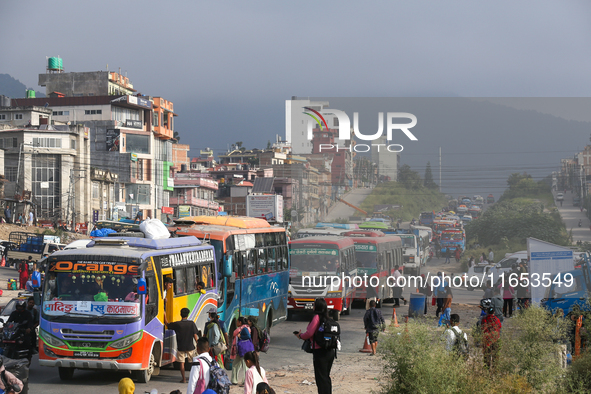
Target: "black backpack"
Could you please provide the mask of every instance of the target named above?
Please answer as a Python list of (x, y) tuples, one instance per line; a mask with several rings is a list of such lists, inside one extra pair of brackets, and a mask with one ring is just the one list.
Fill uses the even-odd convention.
[(330, 350), (336, 350), (340, 341), (340, 334), (341, 332), (339, 324), (330, 318), (325, 319), (321, 319), (320, 325), (314, 335), (314, 341), (321, 349)]

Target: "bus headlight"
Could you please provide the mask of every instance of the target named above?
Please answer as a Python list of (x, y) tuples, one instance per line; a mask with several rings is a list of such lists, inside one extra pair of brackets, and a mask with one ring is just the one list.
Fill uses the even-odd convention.
[(56, 347), (61, 347), (66, 345), (65, 342), (51, 335), (44, 331), (40, 331), (40, 333), (44, 341), (51, 346)]
[(138, 331), (138, 332), (129, 336), (116, 341), (111, 344), (110, 347), (118, 349), (121, 349), (129, 346), (133, 343), (139, 340), (142, 336), (143, 331)]

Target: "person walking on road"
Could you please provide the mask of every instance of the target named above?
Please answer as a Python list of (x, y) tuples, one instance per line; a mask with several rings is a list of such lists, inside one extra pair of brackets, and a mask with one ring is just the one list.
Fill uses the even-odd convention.
[[(201, 387), (207, 388), (209, 384), (210, 368), (211, 364), (213, 364), (213, 360), (209, 353), (210, 349), (209, 342), (206, 337), (201, 337), (197, 342), (197, 354), (193, 359), (192, 367), (189, 376), (187, 391), (187, 393), (191, 394), (195, 393), (196, 387), (201, 375), (203, 377)], [(201, 367), (204, 370), (201, 372)]]
[(455, 258), (457, 264), (460, 260), (461, 255), (461, 251), (459, 247), (456, 247), (455, 252)]
[(245, 379), (244, 388), (244, 394), (255, 394), (257, 385), (263, 382), (268, 384), (265, 371), (259, 364), (259, 359), (255, 351), (250, 351), (252, 352), (247, 352), (244, 356), (245, 363), (248, 368)]
[(424, 313), (426, 316), (428, 307), (429, 302), (426, 301), (433, 295), (433, 292), (430, 285), (426, 280), (425, 275), (425, 274), (421, 274), (422, 285), (419, 289), (419, 293), (425, 295), (425, 302)]
[(201, 335), (196, 326), (194, 321), (187, 319), (191, 311), (187, 308), (182, 308), (180, 312), (181, 318), (182, 320), (168, 324), (168, 328), (175, 331), (177, 339), (177, 354), (176, 358), (180, 365), (181, 380), (180, 383), (187, 383), (185, 376), (185, 362), (187, 359), (192, 360), (195, 355), (194, 353), (195, 347), (193, 340), (198, 341)]
[[(19, 289), (26, 289), (26, 283), (28, 280), (29, 276), (29, 272), (28, 263), (24, 261), (22, 261), (19, 266)], [(29, 261), (32, 261), (32, 256), (29, 256)]]
[(397, 264), (393, 275), (394, 279), (393, 293), (394, 301), (394, 308), (398, 307), (400, 306), (399, 299), (403, 300), (405, 306), (407, 304), (407, 300), (402, 296), (403, 289), (402, 287), (398, 285), (399, 279), (402, 275), (399, 269), (400, 268)]
[(446, 295), (445, 285), (443, 275), (443, 273), (438, 271), (437, 276), (440, 277), (440, 282), (439, 286), (434, 289), (434, 295), (436, 298), (436, 303), (437, 307), (436, 312), (436, 317), (439, 317), (440, 311), (441, 313), (443, 309), (444, 299)]
[(491, 306), (486, 309), (487, 314), (483, 319), (481, 324), (483, 336), (483, 347), (484, 363), (489, 369), (493, 369), (496, 363), (498, 356), (499, 345), (498, 342), (500, 338), (501, 326), (501, 321), (495, 315), (495, 308)]
[(494, 261), (494, 254), (491, 248), (489, 248), (488, 261), (492, 264)]
[(12, 216), (10, 208), (7, 206), (5, 209), (4, 213), (5, 213), (6, 222), (10, 224), (12, 223)]
[(322, 349), (314, 341), (314, 335), (321, 323), (328, 319), (328, 310), (326, 302), (323, 298), (317, 298), (314, 304), (314, 311), (315, 315), (312, 320), (308, 325), (306, 332), (300, 332), (294, 334), (300, 339), (306, 340), (310, 339), (312, 341), (313, 357), (313, 363), (316, 383), (319, 394), (332, 394), (332, 382), (330, 376), (331, 369), (335, 358), (335, 349)]
[(449, 264), (452, 262), (450, 261), (451, 255), (451, 251), (449, 245), (446, 249), (445, 256), (445, 260), (444, 264)]
[(513, 287), (508, 284), (510, 283), (505, 283), (505, 287), (503, 289), (503, 298), (504, 302), (503, 307), (503, 315), (506, 319), (507, 317), (511, 318), (512, 317), (513, 309), (513, 299), (515, 295), (515, 291)]
[(380, 330), (383, 331), (385, 330), (385, 321), (380, 311), (376, 307), (376, 303), (373, 299), (369, 304), (370, 308), (366, 312), (364, 318), (364, 325), (369, 341), (372, 351), (369, 355), (375, 355), (377, 348), (377, 343)]
[(232, 368), (231, 383), (236, 385), (240, 385), (244, 384), (245, 376), (247, 368), (243, 358), (238, 353), (237, 347), (237, 343), (240, 333), (243, 328), (247, 328), (250, 334), (252, 334), (250, 327), (247, 323), (245, 317), (242, 316), (238, 318), (238, 326), (232, 334), (232, 344), (230, 356), (232, 360)]
[(452, 297), (452, 293), (451, 288), (449, 286), (445, 288), (445, 297), (443, 301), (443, 312), (440, 318), (439, 322), (439, 326), (445, 325), (449, 325), (450, 323), (451, 311)]

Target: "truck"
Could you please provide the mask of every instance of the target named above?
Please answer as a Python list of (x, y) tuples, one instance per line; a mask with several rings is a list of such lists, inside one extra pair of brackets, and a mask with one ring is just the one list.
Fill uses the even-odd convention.
[(491, 204), (495, 202), (494, 196), (493, 194), (489, 194), (487, 197), (487, 204)]
[(550, 286), (546, 287), (545, 295), (541, 302), (542, 307), (554, 313), (559, 308), (563, 310), (565, 315), (572, 311), (576, 306), (581, 310), (589, 310), (588, 295), (591, 290), (591, 271), (589, 253), (585, 253), (581, 260), (574, 270), (566, 271), (552, 276)]
[[(51, 236), (45, 236), (41, 234), (24, 232), (11, 232), (9, 235), (9, 242), (13, 243), (12, 249), (7, 251), (6, 256), (6, 266), (13, 266), (18, 270), (19, 263), (28, 261), (30, 255), (33, 261), (38, 261), (46, 254), (50, 254), (60, 249), (60, 244), (54, 241), (58, 241), (61, 239)], [(46, 239), (45, 237), (52, 237)]]
[(417, 243), (417, 236), (414, 234), (398, 234), (402, 240), (403, 256), (403, 265), (405, 274), (414, 275), (420, 275), (421, 261), (420, 246), (418, 241)]

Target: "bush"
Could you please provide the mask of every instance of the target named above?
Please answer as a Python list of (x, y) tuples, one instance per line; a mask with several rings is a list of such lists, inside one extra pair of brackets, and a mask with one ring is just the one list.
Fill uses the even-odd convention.
[[(380, 345), (380, 351), (384, 360), (384, 379), (381, 392), (385, 394), (396, 393), (539, 393), (555, 393), (562, 389), (562, 371), (556, 358), (557, 340), (564, 338), (568, 323), (565, 319), (554, 319), (548, 311), (536, 306), (532, 306), (516, 317), (505, 321), (501, 335), (499, 358), (495, 368), (491, 373), (485, 366), (480, 349), (471, 344), (471, 358), (466, 361), (452, 353), (446, 353), (441, 337), (443, 332), (430, 324), (419, 321), (411, 321), (402, 328), (392, 331)], [(591, 354), (588, 363), (580, 368), (581, 373), (591, 375)], [(479, 332), (474, 330), (469, 336), (469, 342), (478, 342)]]

